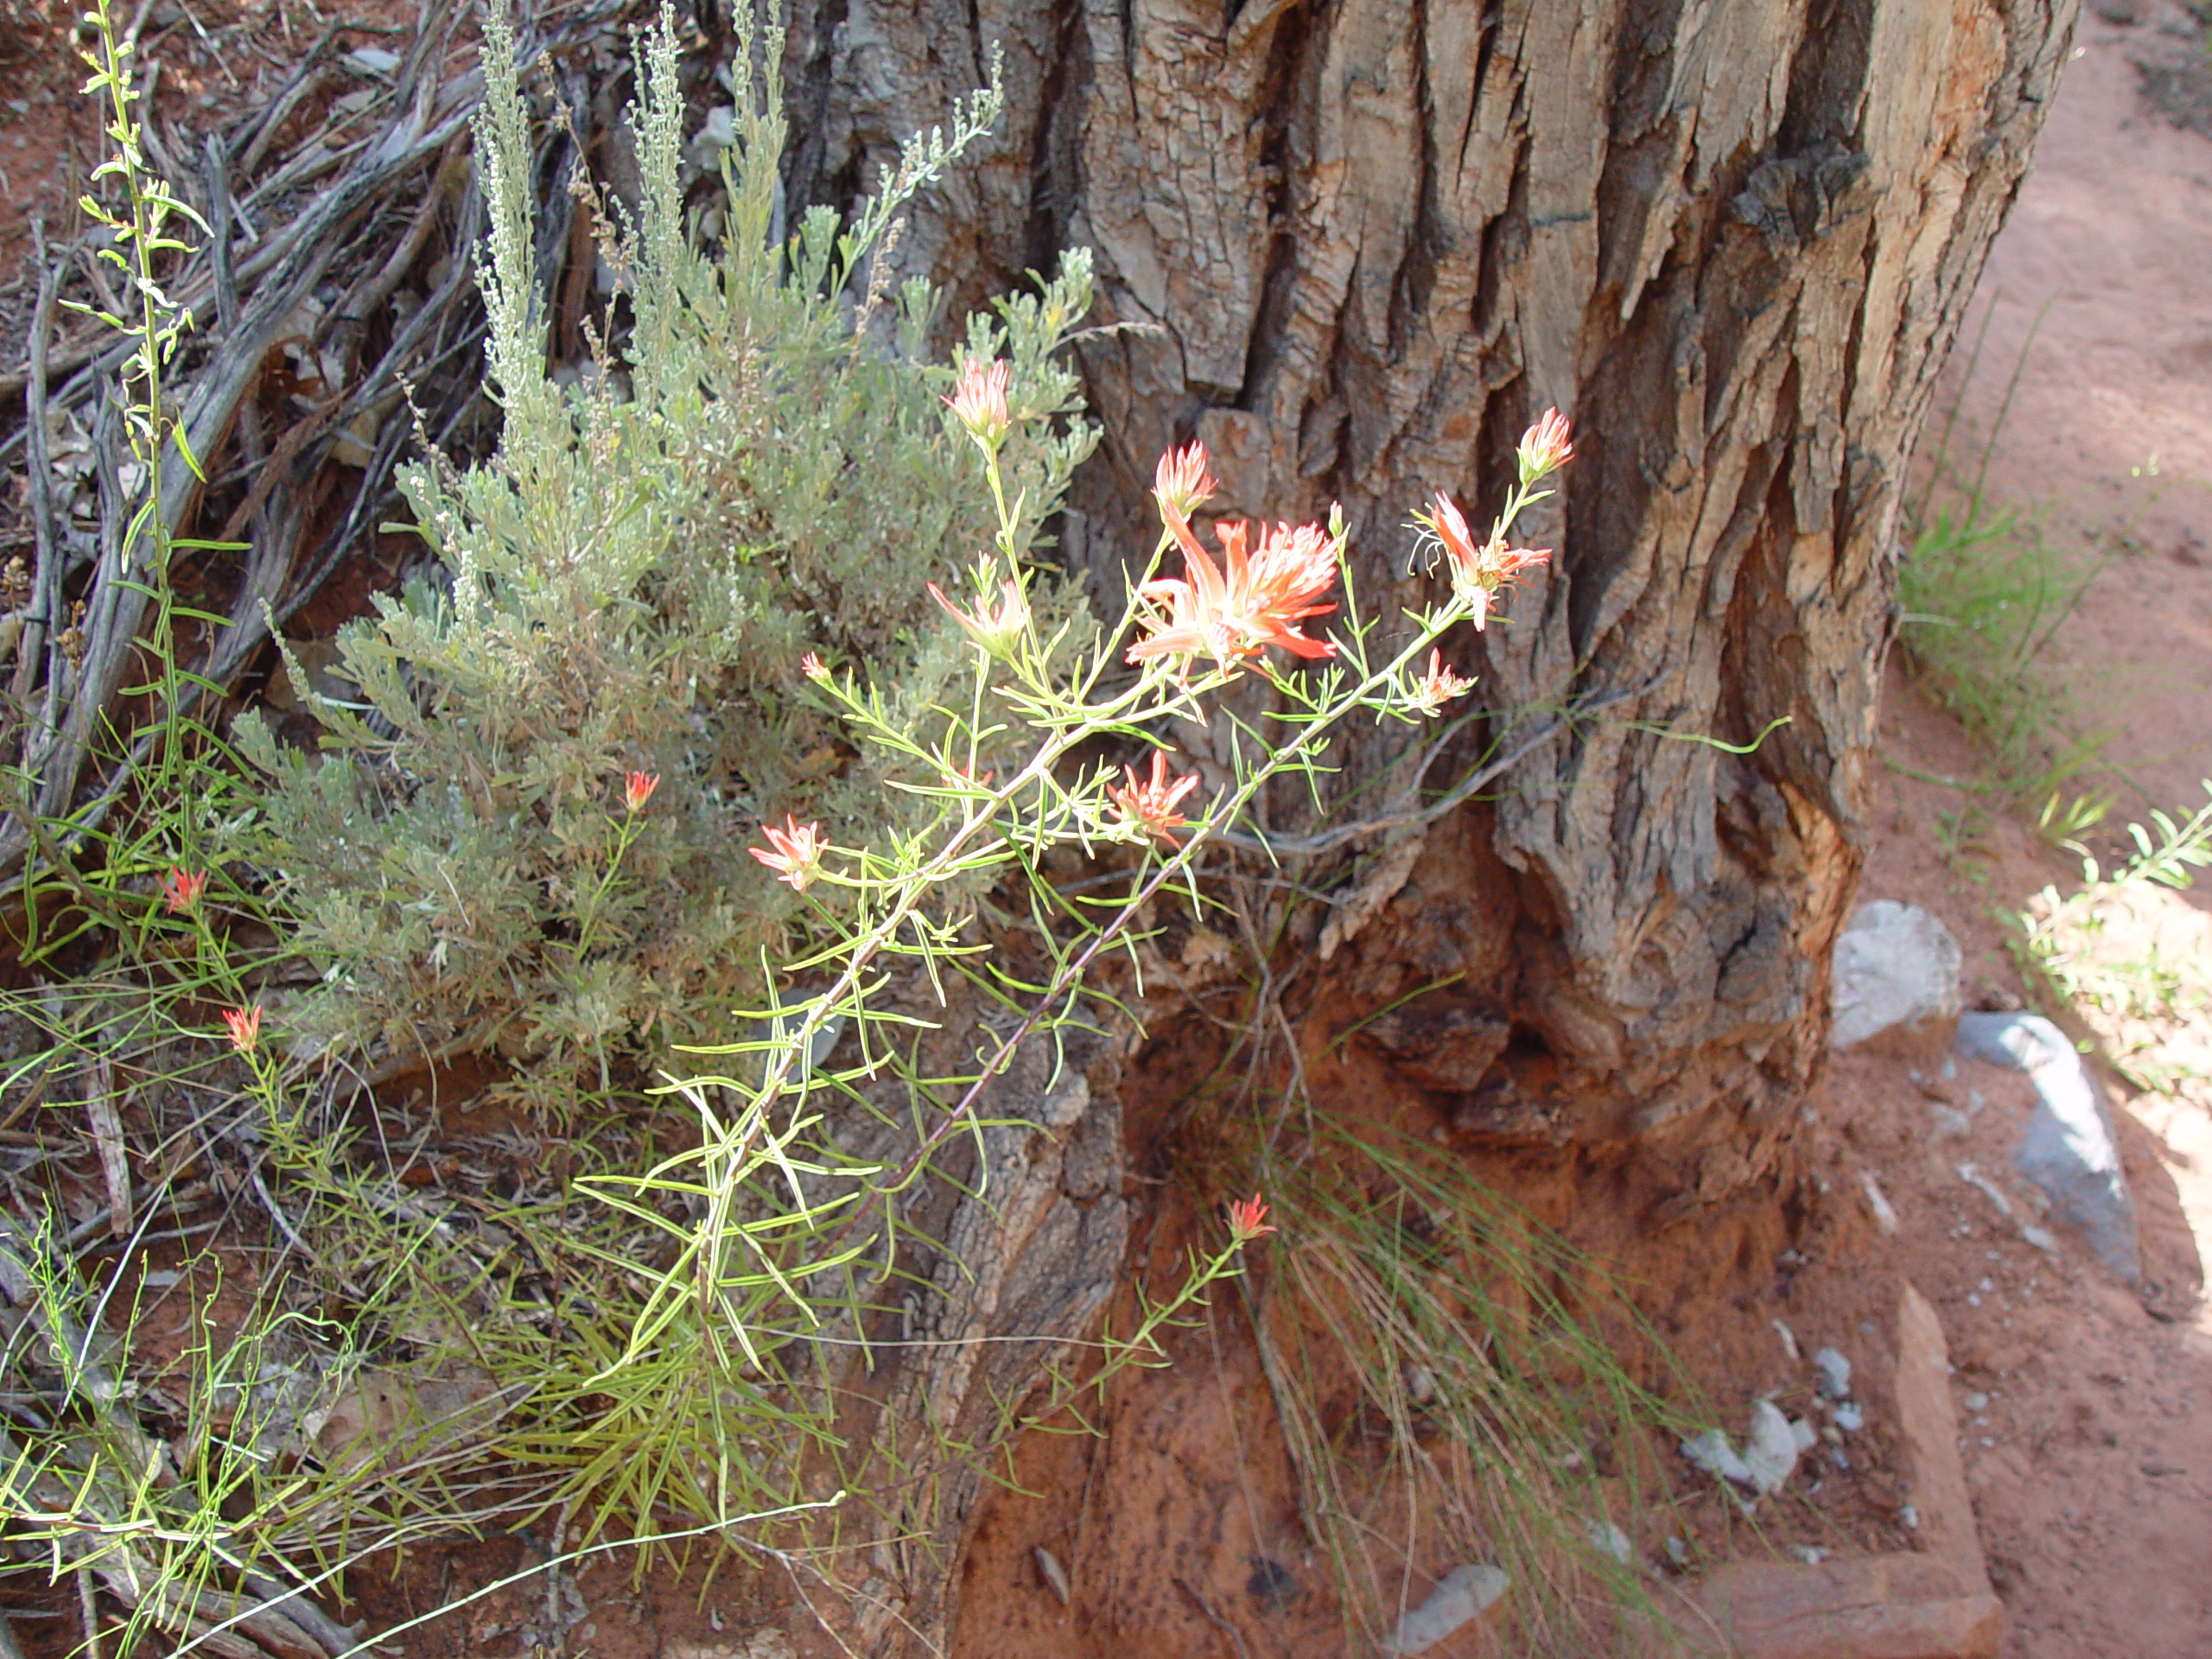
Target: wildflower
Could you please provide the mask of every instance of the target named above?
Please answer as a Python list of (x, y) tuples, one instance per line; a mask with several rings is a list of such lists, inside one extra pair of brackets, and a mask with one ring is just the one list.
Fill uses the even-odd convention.
[(1179, 451), (1171, 450), (1163, 454), (1155, 469), (1155, 493), (1165, 510), (1170, 507), (1179, 516), (1186, 518), (1197, 505), (1211, 496), (1217, 487), (1209, 471), (1207, 453), (1202, 442), (1193, 442)]
[(1124, 766), (1126, 785), (1108, 785), (1108, 792), (1123, 822), (1135, 824), (1173, 848), (1180, 845), (1171, 831), (1189, 823), (1174, 810), (1180, 800), (1198, 785), (1199, 778), (1194, 773), (1168, 782), (1165, 751), (1154, 750), (1149, 780), (1141, 779), (1134, 766)]
[(954, 605), (933, 582), (927, 584), (927, 591), (959, 625), (973, 643), (991, 657), (1002, 659), (1011, 658), (1032, 615), (1019, 582), (1010, 578), (1001, 581), (1001, 600), (995, 608), (980, 597), (972, 613)]
[(1255, 1193), (1250, 1199), (1232, 1201), (1229, 1205), (1229, 1219), (1233, 1238), (1239, 1245), (1277, 1230), (1263, 1220), (1268, 1208)]
[(206, 889), (207, 877), (205, 872), (189, 872), (178, 866), (172, 866), (160, 885), (168, 913), (188, 912), (196, 907)]
[(800, 663), (801, 671), (808, 679), (818, 683), (826, 681), (830, 677), (830, 671), (816, 652), (809, 651), (803, 655)]
[(1555, 408), (1548, 408), (1542, 417), (1525, 433), (1518, 447), (1517, 458), (1520, 483), (1525, 486), (1556, 470), (1573, 456), (1569, 424)]
[(956, 417), (978, 443), (995, 452), (1010, 423), (1007, 398), (1009, 364), (1002, 359), (986, 364), (971, 358), (964, 362), (961, 385), (956, 393), (943, 399)]
[(232, 1047), (239, 1052), (252, 1053), (257, 1046), (263, 1010), (257, 1004), (247, 1008), (223, 1009), (221, 1015)]
[(1336, 606), (1315, 602), (1336, 581), (1337, 543), (1318, 525), (1261, 527), (1259, 547), (1247, 556), (1251, 526), (1243, 521), (1228, 521), (1216, 527), (1224, 563), (1217, 568), (1199, 544), (1184, 514), (1164, 492), (1159, 499), (1162, 517), (1185, 556), (1185, 578), (1148, 581), (1140, 590), (1141, 596), (1167, 601), (1167, 616), (1127, 654), (1131, 664), (1160, 656), (1208, 654), (1225, 671), (1274, 644), (1306, 658), (1332, 657), (1334, 645), (1313, 639), (1291, 625), (1305, 618), (1333, 611)]
[(1487, 615), (1497, 591), (1526, 569), (1542, 564), (1550, 557), (1549, 550), (1512, 549), (1497, 535), (1477, 549), (1463, 514), (1448, 496), (1440, 491), (1433, 498), (1433, 512), (1418, 520), (1433, 531), (1443, 545), (1449, 563), (1455, 593), (1471, 606), (1471, 621), (1478, 632), (1484, 630)]
[(804, 892), (818, 874), (821, 858), (826, 848), (815, 823), (802, 827), (796, 823), (795, 816), (788, 813), (785, 830), (764, 823), (761, 830), (774, 850), (747, 849), (754, 858), (778, 873), (778, 878), (798, 892)]
[(658, 775), (630, 770), (626, 776), (624, 796), (626, 807), (632, 814), (643, 810), (660, 782)]
[(1425, 715), (1433, 715), (1446, 703), (1471, 690), (1473, 682), (1461, 677), (1440, 664), (1440, 652), (1433, 649), (1427, 672), (1414, 683), (1410, 695), (1411, 702)]

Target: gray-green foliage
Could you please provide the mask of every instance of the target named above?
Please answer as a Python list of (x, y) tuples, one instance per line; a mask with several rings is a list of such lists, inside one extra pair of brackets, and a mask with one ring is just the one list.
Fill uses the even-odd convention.
[[(639, 200), (600, 219), (601, 246), (627, 299), (628, 333), (570, 387), (547, 373), (545, 304), (533, 277), (529, 129), (510, 34), (495, 10), (486, 20), (487, 104), (476, 137), (494, 224), (479, 271), (491, 321), (486, 376), (505, 416), (497, 456), (461, 474), (432, 455), (403, 485), (444, 579), (412, 584), (339, 637), (358, 700), (318, 702), (322, 752), (301, 755), (250, 722), (241, 745), (271, 777), (269, 861), (327, 975), (320, 996), (289, 1017), (337, 1040), (413, 1051), (480, 1046), (518, 1061), (521, 1092), (544, 1104), (607, 1076), (608, 1058), (721, 1035), (798, 900), (746, 854), (763, 822), (817, 819), (836, 843), (874, 843), (927, 810), (841, 738), (799, 667), (804, 652), (858, 673), (924, 733), (968, 648), (924, 588), (990, 543), (995, 523), (976, 453), (940, 404), (955, 376), (923, 355), (935, 294), (919, 281), (887, 295), (876, 271), (906, 204), (996, 120), (997, 81), (956, 108), (950, 130), (916, 137), (849, 228), (820, 207), (776, 238), (781, 39), (741, 33), (720, 242), (702, 248), (685, 213), (677, 52), (667, 10), (640, 52)], [(965, 355), (1009, 358), (1017, 428), (1003, 454), (1029, 547), (1096, 438), (1057, 353), (1089, 306), (1089, 262), (1071, 255), (1054, 279), (969, 321)], [(645, 813), (626, 820), (621, 779), (634, 769), (663, 780)]]

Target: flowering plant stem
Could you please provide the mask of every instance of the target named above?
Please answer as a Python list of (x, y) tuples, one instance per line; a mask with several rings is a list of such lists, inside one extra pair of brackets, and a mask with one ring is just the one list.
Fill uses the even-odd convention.
[[(1420, 524), (1449, 564), (1450, 597), (1408, 617), (1411, 637), (1378, 662), (1367, 649), (1375, 623), (1349, 613), (1345, 628), (1324, 643), (1299, 631), (1298, 621), (1336, 608), (1317, 601), (1344, 572), (1344, 527), (1219, 525), (1220, 565), (1198, 544), (1188, 515), (1213, 487), (1199, 446), (1163, 458), (1155, 486), (1164, 531), (1117, 626), (1098, 635), (1079, 673), (1055, 672), (1059, 639), (1039, 639), (1025, 596), (1031, 576), (1013, 555), (1021, 503), (1007, 503), (997, 454), (1008, 425), (1001, 376), (971, 361), (950, 415), (975, 440), (1000, 521), (996, 555), (974, 567), (972, 611), (935, 595), (974, 646), (975, 676), (968, 708), (933, 751), (904, 729), (877, 693), (810, 663), (807, 674), (862, 742), (917, 774), (895, 785), (942, 804), (937, 822), (882, 850), (834, 848), (797, 823), (766, 832), (775, 851), (755, 851), (803, 893), (823, 888), (844, 902), (814, 901), (819, 942), (785, 964), (790, 976), (829, 970), (828, 984), (799, 1002), (765, 1009), (769, 1036), (692, 1052), (763, 1056), (755, 1078), (699, 1077), (677, 1086), (700, 1106), (708, 1142), (634, 1185), (658, 1186), (681, 1164), (701, 1166), (704, 1217), (684, 1232), (666, 1295), (688, 1280), (702, 1308), (713, 1307), (744, 1184), (764, 1160), (788, 1160), (768, 1115), (780, 1097), (817, 1087), (817, 1037), (849, 1019), (862, 1033), (862, 1060), (828, 1079), (856, 1089), (893, 1064), (868, 1004), (889, 957), (918, 957), (934, 979), (938, 958), (972, 952), (932, 902), (950, 881), (1020, 863), (1031, 871), (1054, 844), (1141, 843), (1146, 860), (1103, 926), (1072, 915), (1089, 937), (1065, 944), (1048, 924), (1036, 930), (1054, 962), (1009, 1032), (998, 1036), (893, 1166), (869, 1172), (836, 1207), (845, 1211), (834, 1230), (815, 1232), (821, 1256), (795, 1272), (773, 1271), (779, 1286), (873, 1253), (878, 1274), (891, 1272), (897, 1249), (893, 1198), (906, 1191), (953, 1135), (974, 1127), (983, 1093), (1031, 1036), (1058, 1023), (1105, 950), (1126, 947), (1149, 901), (1189, 872), (1210, 838), (1241, 819), (1268, 785), (1290, 771), (1312, 771), (1338, 726), (1356, 712), (1417, 721), (1470, 687), (1433, 660), (1426, 678), (1408, 671), (1462, 620), (1481, 628), (1502, 583), (1548, 555), (1506, 548), (1506, 534), (1567, 453), (1564, 424), (1531, 429), (1518, 480), (1484, 547), (1477, 549), (1447, 496)], [(1167, 783), (1160, 754), (1150, 785), (1116, 787), (1103, 767), (1063, 778), (1071, 754), (1109, 735), (1161, 745), (1154, 729), (1175, 718), (1204, 724), (1206, 700), (1236, 681), (1249, 663), (1281, 693), (1284, 736), (1237, 754), (1232, 775), (1178, 843), (1173, 805), (1198, 779)], [(982, 737), (1011, 719), (1039, 734), (1026, 762), (1000, 784), (972, 776)], [(1271, 645), (1328, 663), (1315, 676), (1285, 678), (1266, 659)], [(727, 1117), (703, 1106), (709, 1085), (735, 1091), (747, 1108)], [(1196, 1265), (1189, 1295), (1228, 1268), (1226, 1258)], [(1181, 580), (1155, 575), (1169, 550), (1180, 548), (1185, 566)], [(1117, 656), (1138, 671), (1124, 685), (1111, 685)], [(663, 1324), (665, 1305), (640, 1321), (640, 1336)], [(1550, 435), (1533, 467), (1529, 448), (1541, 430)], [(864, 1233), (884, 1227), (879, 1252)]]

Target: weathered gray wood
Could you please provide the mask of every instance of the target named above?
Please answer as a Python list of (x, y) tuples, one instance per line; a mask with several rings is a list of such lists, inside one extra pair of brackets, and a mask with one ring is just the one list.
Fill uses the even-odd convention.
[[(899, 252), (954, 289), (955, 312), (1074, 242), (1096, 249), (1103, 321), (1154, 326), (1090, 343), (1084, 364), (1106, 442), (1077, 493), (1071, 538), (1094, 571), (1111, 571), (1154, 537), (1143, 493), (1161, 448), (1195, 435), (1209, 443), (1230, 511), (1295, 519), (1345, 504), (1371, 607), (1405, 592), (1406, 518), (1433, 489), (1493, 506), (1522, 424), (1551, 404), (1575, 417), (1579, 457), (1530, 537), (1563, 550), (1471, 652), (1489, 706), (1504, 711), (1649, 687), (1522, 763), (1485, 829), (1518, 914), (1510, 951), (1489, 937), (1460, 940), (1476, 995), (1517, 1033), (1491, 1093), (1514, 1095), (1516, 1056), (1548, 1050), (1560, 1079), (1544, 1110), (1500, 1115), (1497, 1133), (1614, 1141), (1729, 1105), (1763, 1117), (1796, 1097), (1819, 1056), (1826, 951), (1859, 869), (1862, 783), (1889, 621), (1899, 480), (1941, 361), (2019, 178), (2072, 31), (2073, 0), (1600, 0), (1086, 3), (801, 0), (789, 44), (796, 125), (793, 195), (836, 200), (983, 73), (988, 42), (1007, 50), (1010, 130), (995, 160), (957, 177)], [(1780, 715), (1791, 721), (1747, 761), (1651, 729), (1747, 741)], [(1482, 1135), (1485, 1107), (1471, 1096), (1462, 1119)]]

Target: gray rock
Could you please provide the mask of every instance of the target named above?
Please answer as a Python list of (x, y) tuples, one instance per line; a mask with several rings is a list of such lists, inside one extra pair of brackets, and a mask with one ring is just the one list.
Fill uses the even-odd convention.
[(1585, 1522), (1586, 1531), (1593, 1548), (1624, 1567), (1630, 1563), (1632, 1554), (1632, 1543), (1624, 1531), (1611, 1521), (1592, 1519)]
[(2018, 1171), (2047, 1195), (2057, 1214), (2080, 1230), (2096, 1257), (2132, 1288), (2141, 1280), (2136, 1223), (2114, 1135), (2097, 1090), (2073, 1046), (2049, 1020), (2026, 1014), (1971, 1014), (1961, 1018), (1954, 1044), (1959, 1053), (2028, 1074), (2039, 1102), (2013, 1160)]
[(1743, 1458), (1756, 1491), (1764, 1496), (1778, 1490), (1789, 1479), (1802, 1450), (1795, 1430), (1782, 1412), (1770, 1401), (1759, 1400), (1752, 1407), (1750, 1437)]
[(1681, 1441), (1680, 1450), (1688, 1461), (1708, 1473), (1748, 1486), (1754, 1483), (1750, 1468), (1734, 1449), (1725, 1433), (1717, 1427), (1709, 1427), (1694, 1438)]
[(1862, 906), (1837, 940), (1834, 953), (1832, 1047), (1847, 1049), (1894, 1027), (1953, 1018), (1960, 1010), (1959, 976), (1961, 957), (1957, 943), (1940, 920), (1919, 907), (1878, 899)]
[(1492, 1565), (1463, 1564), (1448, 1572), (1421, 1605), (1403, 1615), (1393, 1634), (1380, 1645), (1382, 1653), (1391, 1656), (1409, 1656), (1422, 1653), (1479, 1617), (1502, 1598), (1511, 1583), (1510, 1575)]
[(1833, 1400), (1843, 1400), (1851, 1393), (1852, 1364), (1847, 1357), (1834, 1347), (1824, 1346), (1816, 1352), (1814, 1361), (1815, 1367), (1820, 1376), (1822, 1389)]

